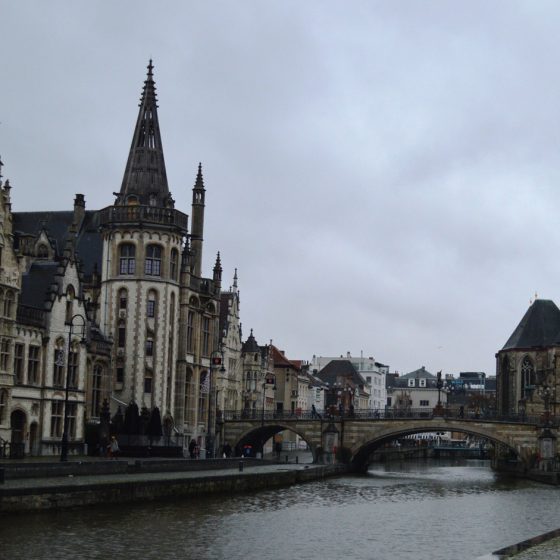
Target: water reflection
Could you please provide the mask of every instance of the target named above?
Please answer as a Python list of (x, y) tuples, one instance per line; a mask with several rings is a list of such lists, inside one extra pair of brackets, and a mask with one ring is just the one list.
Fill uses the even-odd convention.
[(339, 557), (359, 560), (476, 558), (502, 547), (560, 526), (560, 513), (557, 508), (558, 490), (525, 481), (514, 481), (496, 477), (485, 462), (465, 461), (459, 463), (406, 463), (372, 468), (367, 476), (349, 476), (287, 488), (227, 497), (202, 498), (173, 502), (89, 508), (56, 513), (29, 515), (2, 520), (0, 535), (2, 557), (13, 559), (44, 558), (76, 558), (241, 559), (327, 559)]

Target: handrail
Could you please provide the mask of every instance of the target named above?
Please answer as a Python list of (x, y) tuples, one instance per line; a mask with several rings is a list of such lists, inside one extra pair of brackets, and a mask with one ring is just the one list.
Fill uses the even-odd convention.
[(400, 421), (407, 420), (431, 420), (435, 419), (456, 420), (467, 422), (503, 422), (535, 425), (539, 426), (544, 424), (554, 427), (560, 426), (560, 419), (553, 416), (546, 420), (539, 416), (528, 416), (524, 414), (513, 414), (505, 415), (499, 414), (494, 411), (487, 411), (476, 414), (471, 414), (449, 409), (433, 410), (419, 409), (397, 410), (361, 410), (337, 412), (333, 414), (308, 410), (298, 410), (293, 412), (233, 410), (222, 411), (222, 417), (224, 421), (253, 421), (258, 422), (280, 420), (284, 421), (319, 420), (350, 420), (379, 421), (396, 420)]

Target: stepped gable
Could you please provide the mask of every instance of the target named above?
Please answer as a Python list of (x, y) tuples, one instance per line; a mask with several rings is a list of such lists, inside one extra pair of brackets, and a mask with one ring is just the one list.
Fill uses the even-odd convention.
[(508, 350), (534, 348), (554, 346), (560, 343), (560, 310), (553, 301), (547, 300), (537, 299), (531, 305), (521, 320), (519, 324), (501, 350)]

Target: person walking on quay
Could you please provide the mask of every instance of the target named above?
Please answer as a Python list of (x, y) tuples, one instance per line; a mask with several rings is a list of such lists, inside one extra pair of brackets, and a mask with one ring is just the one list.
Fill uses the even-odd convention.
[(195, 459), (196, 457), (195, 452), (197, 445), (196, 441), (193, 437), (189, 443), (189, 448), (188, 446), (189, 451), (189, 455), (191, 459)]
[(317, 417), (317, 413), (316, 408), (314, 404), (312, 404), (311, 411), (311, 415), (312, 419), (315, 419)]
[(108, 454), (110, 458), (112, 458), (117, 459), (120, 451), (118, 441), (114, 435), (113, 435), (110, 442), (108, 446)]

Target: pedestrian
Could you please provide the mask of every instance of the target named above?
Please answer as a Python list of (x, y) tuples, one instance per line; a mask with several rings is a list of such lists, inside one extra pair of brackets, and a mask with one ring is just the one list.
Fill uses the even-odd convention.
[(311, 411), (311, 416), (313, 419), (317, 417), (317, 413), (316, 408), (314, 404), (312, 404)]
[(110, 458), (112, 458), (117, 459), (120, 451), (118, 441), (114, 435), (113, 435), (110, 442), (108, 446), (108, 453)]
[(188, 450), (189, 448), (189, 455), (191, 459), (195, 459), (195, 451), (196, 445), (197, 447), (196, 441), (193, 437), (189, 443)]

